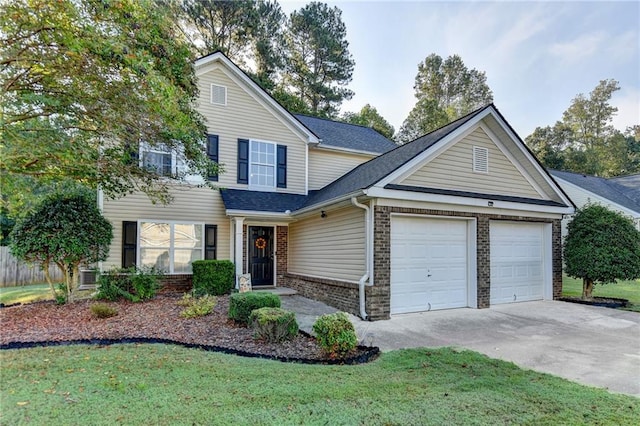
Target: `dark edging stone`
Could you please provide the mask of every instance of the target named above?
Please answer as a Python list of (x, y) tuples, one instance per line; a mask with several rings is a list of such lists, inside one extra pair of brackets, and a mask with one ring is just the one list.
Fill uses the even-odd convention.
[(625, 308), (630, 305), (629, 300), (625, 299), (617, 298), (603, 298), (595, 297), (590, 301), (580, 299), (582, 298), (572, 297), (562, 297), (557, 300), (566, 302), (575, 303), (593, 306), (613, 308)]
[(181, 342), (168, 339), (152, 338), (125, 338), (121, 339), (83, 339), (63, 341), (23, 342), (12, 342), (0, 345), (0, 350), (21, 349), (39, 347), (80, 345), (94, 345), (105, 346), (119, 344), (164, 344), (175, 345), (189, 348), (253, 358), (257, 358), (287, 362), (307, 364), (348, 365), (352, 365), (366, 363), (373, 360), (379, 355), (380, 351), (378, 347), (372, 347), (358, 346), (358, 350), (364, 352), (358, 355), (341, 359), (329, 360), (321, 360), (302, 358), (273, 356), (269, 355), (252, 353), (244, 351), (216, 346)]

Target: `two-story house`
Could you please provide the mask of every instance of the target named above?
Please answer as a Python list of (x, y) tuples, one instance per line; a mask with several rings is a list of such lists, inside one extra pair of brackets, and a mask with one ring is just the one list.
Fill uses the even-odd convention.
[[(225, 168), (216, 180), (217, 190), (198, 186), (198, 178), (173, 190), (174, 202), (167, 206), (151, 203), (144, 194), (133, 194), (117, 200), (100, 200), (104, 215), (114, 224), (115, 234), (109, 257), (100, 267), (157, 265), (167, 272), (167, 279), (189, 281), (193, 259), (230, 259), (236, 264), (236, 274), (251, 273), (253, 286), (283, 286), (373, 321), (399, 313), (461, 307), (484, 308), (493, 304), (553, 298), (561, 295), (561, 267), (560, 224), (563, 214), (572, 214), (574, 206), (493, 105), (489, 105), (401, 147), (369, 128), (289, 113), (220, 52), (196, 60), (195, 66), (200, 92), (198, 108), (207, 120), (207, 154)], [(181, 166), (174, 152), (143, 152), (142, 161), (169, 172)]]

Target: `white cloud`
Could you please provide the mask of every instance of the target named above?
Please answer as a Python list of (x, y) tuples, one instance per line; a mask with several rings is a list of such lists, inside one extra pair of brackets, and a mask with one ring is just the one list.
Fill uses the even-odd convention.
[(612, 120), (615, 128), (623, 132), (627, 127), (640, 124), (640, 89), (636, 88), (623, 88), (614, 95), (611, 101), (611, 104), (617, 107), (618, 111)]

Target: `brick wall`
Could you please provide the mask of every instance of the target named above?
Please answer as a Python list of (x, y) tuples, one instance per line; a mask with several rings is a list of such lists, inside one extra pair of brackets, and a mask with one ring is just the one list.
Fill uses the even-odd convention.
[(171, 294), (184, 293), (190, 291), (192, 288), (192, 274), (181, 274), (177, 275), (166, 275), (162, 277), (160, 281), (161, 287), (159, 293), (164, 294)]
[(311, 277), (289, 273), (283, 274), (286, 287), (294, 289), (301, 295), (312, 299), (320, 301), (334, 307), (339, 310), (359, 316), (359, 288), (358, 284), (329, 279)]
[(276, 257), (277, 261), (276, 266), (277, 271), (276, 282), (276, 286), (285, 286), (285, 274), (287, 273), (288, 261), (288, 227), (284, 226), (277, 226), (276, 231)]

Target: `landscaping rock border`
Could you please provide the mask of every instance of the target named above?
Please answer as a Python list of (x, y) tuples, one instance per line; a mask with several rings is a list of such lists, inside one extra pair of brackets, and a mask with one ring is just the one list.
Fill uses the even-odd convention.
[(591, 306), (595, 306), (611, 308), (615, 309), (628, 307), (630, 304), (629, 300), (625, 299), (618, 298), (614, 298), (594, 297), (592, 301), (583, 300), (578, 297), (562, 297), (557, 300), (566, 302), (582, 304)]

